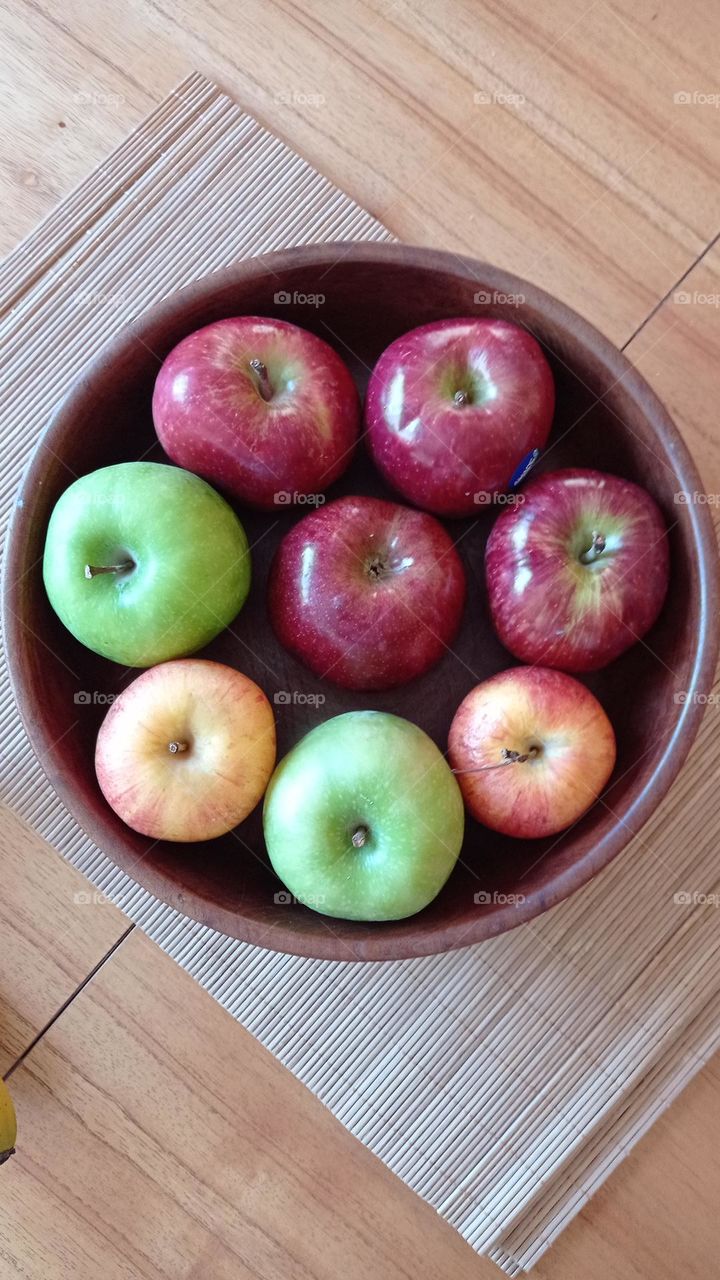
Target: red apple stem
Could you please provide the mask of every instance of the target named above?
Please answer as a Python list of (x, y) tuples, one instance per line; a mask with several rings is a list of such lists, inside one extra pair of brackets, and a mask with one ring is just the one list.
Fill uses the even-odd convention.
[(168, 751), (172, 754), (176, 754), (186, 752), (189, 748), (189, 744), (185, 741), (181, 741), (173, 740), (168, 745)]
[(606, 539), (604, 535), (594, 530), (590, 547), (580, 555), (580, 562), (584, 564), (590, 564), (602, 554), (606, 548)]
[(260, 360), (256, 358), (250, 360), (250, 367), (256, 375), (257, 381), (257, 388), (262, 399), (267, 402), (271, 400), (273, 395), (273, 391), (266, 365)]
[(86, 579), (92, 579), (96, 576), (103, 574), (117, 574), (126, 572), (130, 570), (134, 567), (133, 562), (128, 560), (117, 565), (105, 566), (95, 566), (86, 564), (84, 570), (84, 575)]
[(454, 393), (453, 400), (454, 404), (459, 407), (466, 405), (469, 401), (468, 393), (464, 389), (459, 389)]
[(369, 834), (369, 829), (364, 825), (359, 825), (353, 833), (351, 837), (351, 843), (356, 848), (361, 848), (366, 844)]
[(529, 749), (527, 753), (522, 753), (506, 748), (502, 748), (501, 753), (502, 758), (499, 763), (466, 769), (452, 769), (453, 774), (460, 775), (493, 770), (507, 767), (509, 765), (521, 763), (525, 763), (539, 754), (539, 748), (534, 746)]
[(367, 567), (367, 575), (374, 581), (380, 581), (393, 574), (394, 570), (386, 565), (382, 560), (375, 558)]

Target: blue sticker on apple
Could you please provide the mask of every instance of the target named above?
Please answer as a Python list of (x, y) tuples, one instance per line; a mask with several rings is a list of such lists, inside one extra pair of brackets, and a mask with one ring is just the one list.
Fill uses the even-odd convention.
[(540, 456), (540, 448), (533, 448), (522, 460), (512, 475), (508, 484), (508, 488), (513, 488), (520, 484), (526, 477), (538, 460)]

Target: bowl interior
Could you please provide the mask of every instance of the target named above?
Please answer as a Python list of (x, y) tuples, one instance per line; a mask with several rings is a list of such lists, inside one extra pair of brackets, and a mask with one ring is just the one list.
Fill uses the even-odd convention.
[[(553, 300), (512, 277), (441, 254), (383, 246), (344, 251), (332, 246), (255, 260), (216, 275), (175, 295), (122, 332), (91, 366), (60, 408), (27, 473), (9, 544), (5, 592), (10, 663), (21, 710), (47, 772), (77, 819), (115, 862), (153, 892), (179, 909), (236, 937), (283, 950), (338, 959), (394, 957), (427, 953), (470, 943), (533, 916), (581, 884), (626, 843), (668, 786), (698, 719), (698, 708), (676, 700), (677, 692), (692, 689), (712, 662), (706, 559), (712, 552), (698, 512), (674, 502), (676, 491), (697, 486), (691, 464), (667, 418), (640, 378), (602, 338)], [(109, 701), (137, 674), (94, 656), (66, 632), (46, 601), (39, 564), (50, 510), (72, 478), (113, 462), (143, 457), (166, 461), (154, 437), (150, 399), (160, 361), (180, 338), (201, 325), (238, 313), (275, 315), (313, 330), (340, 351), (363, 390), (370, 368), (387, 343), (413, 326), (447, 316), (495, 314), (525, 325), (542, 341), (556, 378), (557, 410), (552, 435), (538, 472), (568, 465), (596, 467), (633, 479), (651, 490), (668, 522), (672, 569), (671, 598), (649, 636), (614, 664), (586, 680), (614, 722), (618, 743), (618, 764), (605, 799), (561, 837), (531, 842), (503, 838), (469, 820), (460, 862), (441, 896), (417, 918), (378, 926), (328, 920), (286, 899), (265, 857), (259, 808), (236, 832), (211, 843), (186, 846), (151, 842), (127, 829), (106, 805), (94, 779), (93, 756), (96, 733)], [(253, 584), (248, 603), (231, 627), (202, 652), (206, 656), (236, 666), (257, 681), (275, 704), (280, 757), (316, 722), (357, 707), (390, 710), (421, 725), (444, 750), (454, 710), (473, 684), (515, 662), (496, 640), (489, 622), (482, 568), (485, 541), (500, 507), (479, 507), (473, 520), (447, 522), (467, 571), (470, 596), (455, 649), (424, 677), (394, 691), (357, 695), (316, 679), (277, 644), (265, 613), (265, 585), (272, 556), (281, 538), (306, 509), (281, 507), (269, 516), (237, 507), (253, 548)], [(356, 461), (327, 497), (356, 493), (392, 497), (360, 448)], [(296, 302), (275, 301), (281, 290)]]

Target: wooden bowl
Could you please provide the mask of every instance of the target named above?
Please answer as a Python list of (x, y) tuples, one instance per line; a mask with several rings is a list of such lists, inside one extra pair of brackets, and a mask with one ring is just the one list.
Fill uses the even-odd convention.
[[(244, 941), (308, 957), (379, 960), (436, 953), (478, 942), (529, 920), (569, 895), (614, 858), (654, 811), (685, 759), (703, 713), (699, 694), (710, 688), (718, 644), (716, 545), (706, 505), (676, 503), (675, 493), (701, 491), (701, 482), (678, 432), (643, 378), (605, 338), (560, 302), (512, 275), (455, 255), (404, 246), (333, 244), (266, 255), (218, 272), (173, 295), (118, 333), (86, 370), (60, 405), (30, 464), (14, 514), (6, 556), (3, 599), (10, 673), (27, 732), (52, 784), (81, 827), (122, 870), (179, 911)], [(234, 834), (203, 845), (155, 844), (126, 828), (106, 804), (96, 782), (93, 764), (95, 738), (108, 701), (135, 675), (87, 651), (65, 630), (48, 604), (40, 574), (47, 520), (55, 502), (74, 477), (117, 461), (161, 457), (151, 419), (151, 393), (160, 362), (180, 339), (203, 324), (240, 313), (275, 315), (311, 329), (337, 347), (362, 387), (376, 358), (389, 342), (415, 325), (457, 315), (500, 315), (529, 327), (544, 346), (557, 380), (557, 414), (542, 470), (569, 465), (603, 468), (646, 485), (661, 507), (670, 530), (672, 577), (668, 601), (653, 631), (620, 659), (586, 681), (608, 711), (618, 736), (618, 763), (605, 798), (559, 838), (522, 842), (496, 835), (469, 820), (461, 859), (443, 892), (423, 913), (397, 923), (361, 924), (326, 918), (287, 900), (265, 857), (259, 808)], [(355, 707), (391, 710), (420, 724), (444, 750), (454, 710), (477, 680), (515, 663), (490, 630), (483, 578), (483, 547), (498, 508), (478, 508), (477, 520), (448, 522), (467, 569), (470, 596), (456, 650), (423, 678), (388, 693), (357, 695), (316, 680), (277, 645), (266, 616), (264, 584), (277, 542), (304, 510), (279, 508), (276, 516), (240, 511), (254, 549), (252, 594), (233, 627), (204, 650), (207, 656), (241, 668), (270, 695), (292, 690), (294, 700), (276, 705), (280, 757), (316, 722)], [(330, 497), (355, 492), (390, 496), (362, 451)], [(322, 691), (326, 702), (319, 708), (302, 697)], [(324, 296), (319, 305), (301, 301), (310, 294)], [(287, 304), (279, 291), (300, 299)]]

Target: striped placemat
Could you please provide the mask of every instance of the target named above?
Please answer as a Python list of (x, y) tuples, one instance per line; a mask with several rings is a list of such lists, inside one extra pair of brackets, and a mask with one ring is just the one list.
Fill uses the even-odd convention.
[[(134, 920), (309, 1086), (349, 1128), (466, 1237), (513, 1275), (530, 1268), (624, 1154), (720, 1043), (718, 870), (705, 814), (715, 788), (720, 744), (708, 716), (692, 756), (703, 756), (703, 770), (687, 767), (666, 802), (621, 858), (584, 890), (543, 918), (478, 947), (438, 957), (384, 964), (330, 963), (278, 955), (231, 940), (170, 910), (114, 868), (65, 813), (30, 751), (15, 712), (4, 667), (0, 673), (1, 796)], [(0, 323), (4, 355), (0, 377), (0, 495), (3, 529), (27, 456), (60, 396), (85, 362), (125, 320), (191, 279), (253, 253), (315, 241), (391, 238), (387, 230), (202, 77), (193, 74), (0, 268)]]

